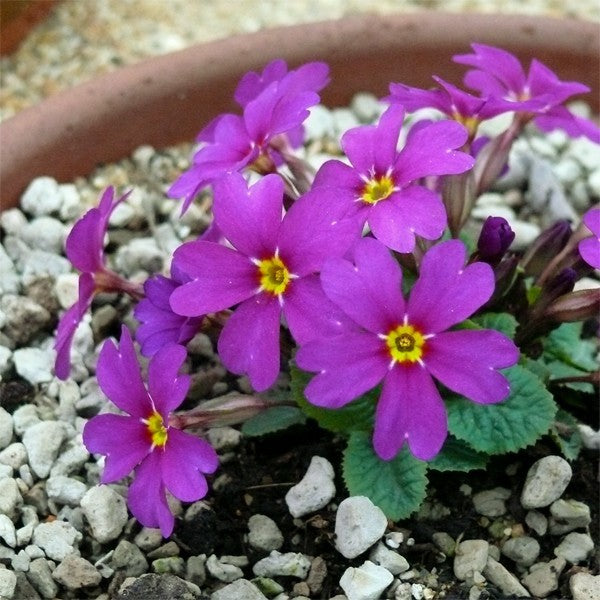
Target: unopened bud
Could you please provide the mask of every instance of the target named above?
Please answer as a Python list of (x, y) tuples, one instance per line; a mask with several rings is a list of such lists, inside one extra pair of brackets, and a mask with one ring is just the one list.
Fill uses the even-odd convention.
[(545, 312), (545, 316), (559, 322), (569, 322), (578, 321), (600, 316), (600, 289), (587, 289), (569, 293), (561, 296), (554, 300), (547, 308)]
[(502, 217), (489, 216), (483, 224), (477, 245), (478, 253), (478, 260), (494, 265), (499, 263), (514, 239), (515, 235), (508, 222)]
[(571, 235), (571, 227), (568, 220), (560, 220), (544, 231), (535, 239), (521, 260), (521, 265), (524, 269), (527, 276), (531, 275), (536, 276), (540, 275), (548, 264), (566, 245)]

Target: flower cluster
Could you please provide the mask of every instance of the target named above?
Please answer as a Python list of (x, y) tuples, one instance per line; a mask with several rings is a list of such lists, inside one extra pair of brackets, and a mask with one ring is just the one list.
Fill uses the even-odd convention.
[[(313, 406), (337, 411), (373, 392), (377, 398), (371, 423), (351, 424), (370, 431), (377, 461), (393, 461), (409, 452), (413, 458), (429, 462), (442, 452), (449, 433), (479, 448), (464, 430), (451, 428), (447, 411), (464, 398), (483, 410), (513, 397), (508, 371), (542, 334), (564, 322), (594, 316), (599, 295), (571, 291), (577, 277), (600, 265), (600, 209), (590, 209), (576, 233), (566, 222), (543, 234), (522, 257), (509, 251), (515, 235), (503, 217), (489, 217), (476, 240), (457, 239), (477, 198), (505, 168), (511, 143), (530, 121), (545, 131), (557, 128), (598, 141), (598, 127), (570, 112), (563, 103), (574, 94), (587, 90), (582, 84), (561, 81), (548, 67), (534, 60), (527, 75), (516, 57), (501, 49), (473, 43), (473, 53), (453, 57), (456, 62), (470, 66), (464, 80), (469, 92), (435, 76), (439, 89), (423, 90), (392, 82), (387, 108), (376, 123), (353, 127), (340, 138), (344, 159), (330, 158), (314, 173), (295, 150), (303, 144), (303, 124), (329, 78), (327, 65), (315, 61), (290, 71), (282, 59), (269, 63), (262, 72), (244, 75), (234, 94), (242, 114), (220, 114), (200, 132), (191, 165), (170, 187), (168, 195), (182, 200), (182, 213), (209, 185), (212, 190), (214, 222), (201, 238), (186, 240), (174, 253), (169, 276), (154, 274), (140, 289), (106, 268), (102, 244), (112, 211), (127, 195), (115, 200), (112, 188), (73, 228), (65, 248), (70, 261), (81, 271), (79, 300), (62, 318), (56, 335), (56, 374), (68, 377), (70, 344), (77, 325), (99, 291), (125, 292), (138, 301), (132, 312), (140, 324), (135, 334), (141, 354), (149, 358), (148, 385), (144, 385), (130, 332), (123, 328), (118, 346), (107, 340), (97, 361), (97, 381), (108, 398), (127, 415), (101, 414), (88, 421), (83, 438), (90, 451), (106, 456), (103, 483), (135, 473), (127, 501), (138, 521), (170, 535), (174, 524), (165, 492), (190, 502), (207, 494), (206, 476), (217, 469), (217, 454), (205, 441), (174, 426), (211, 425), (210, 411), (170, 414), (185, 400), (190, 378), (178, 372), (186, 360), (185, 344), (210, 321), (221, 328), (217, 344), (220, 360), (231, 373), (246, 375), (256, 392), (272, 387), (288, 360), (310, 375), (303, 396)], [(513, 124), (495, 139), (478, 135), (481, 122), (506, 112), (513, 113)], [(439, 120), (407, 123), (405, 111), (434, 106), (443, 114)], [(282, 325), (299, 349), (293, 352), (281, 342)], [(546, 431), (531, 430), (532, 442)]]

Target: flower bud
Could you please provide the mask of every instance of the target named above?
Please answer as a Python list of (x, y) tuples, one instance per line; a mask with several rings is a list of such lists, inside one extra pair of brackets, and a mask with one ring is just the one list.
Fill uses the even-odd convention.
[(494, 265), (499, 263), (514, 239), (515, 235), (508, 222), (502, 217), (489, 216), (483, 224), (477, 245), (478, 253), (478, 260)]
[(565, 294), (555, 299), (547, 308), (545, 312), (545, 316), (559, 322), (569, 322), (578, 321), (593, 317), (597, 317), (600, 313), (600, 289), (586, 289), (575, 292)]
[(526, 275), (538, 276), (542, 273), (547, 265), (566, 245), (571, 235), (571, 227), (568, 220), (559, 220), (550, 227), (543, 231), (534, 241), (521, 260), (521, 265), (525, 270)]

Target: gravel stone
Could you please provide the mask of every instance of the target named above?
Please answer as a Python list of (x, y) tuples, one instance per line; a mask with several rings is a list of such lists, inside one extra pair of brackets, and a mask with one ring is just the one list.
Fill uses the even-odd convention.
[(600, 575), (593, 575), (589, 573), (579, 572), (570, 577), (569, 584), (572, 596), (572, 600), (600, 600)]
[(558, 589), (558, 579), (566, 564), (565, 560), (560, 557), (546, 563), (538, 563), (530, 568), (530, 573), (523, 578), (522, 582), (534, 597), (539, 598), (544, 598), (557, 589)]
[(275, 550), (265, 558), (257, 562), (253, 567), (254, 575), (266, 577), (288, 576), (295, 577), (299, 579), (305, 579), (311, 566), (311, 562), (309, 558), (303, 554), (290, 552), (288, 553), (281, 553)]
[(182, 600), (195, 600), (200, 596), (196, 592), (197, 588), (192, 584), (188, 584), (179, 577), (169, 573), (163, 574), (150, 573), (132, 580), (130, 584), (121, 587), (118, 594), (114, 595), (114, 600), (169, 600), (173, 599)]
[(27, 296), (21, 296), (13, 294), (5, 294), (0, 300), (0, 309), (5, 315), (5, 321), (4, 330), (7, 335), (18, 344), (21, 345), (28, 343), (34, 336), (51, 323), (52, 318), (49, 312), (42, 306)]
[(256, 549), (269, 552), (273, 550), (279, 550), (283, 544), (284, 538), (275, 521), (264, 515), (256, 514), (251, 516), (248, 522), (248, 526), (249, 530), (248, 539), (249, 544)]
[(0, 452), (0, 463), (11, 467), (12, 469), (17, 470), (27, 463), (27, 451), (24, 445), (20, 442), (14, 442)]
[(305, 583), (308, 585), (310, 591), (314, 596), (321, 592), (324, 581), (328, 571), (326, 562), (322, 557), (318, 556), (312, 560), (310, 570)]
[(84, 445), (81, 434), (78, 434), (69, 440), (64, 446), (64, 451), (60, 453), (50, 471), (50, 477), (65, 476), (78, 471), (90, 459), (90, 454)]
[(401, 555), (397, 552), (388, 548), (383, 543), (379, 542), (370, 552), (369, 558), (373, 563), (386, 569), (393, 575), (397, 575), (406, 571), (410, 568), (408, 561)]
[(7, 569), (0, 569), (0, 598), (12, 599), (14, 595), (17, 582), (17, 577), (15, 573)]
[(35, 406), (31, 404), (26, 404), (14, 410), (13, 415), (13, 421), (15, 433), (21, 437), (27, 429), (33, 425), (41, 422)]
[(41, 216), (27, 223), (22, 229), (20, 233), (20, 237), (27, 245), (33, 249), (37, 249), (56, 254), (61, 254), (66, 236), (67, 229), (63, 223), (56, 219), (48, 216)]
[(369, 561), (365, 561), (359, 568), (349, 567), (343, 574), (340, 580), (340, 584), (346, 595), (349, 600), (378, 600), (385, 589), (393, 582), (393, 576), (388, 570)]
[(511, 251), (523, 251), (538, 237), (541, 232), (541, 228), (537, 224), (516, 219), (509, 222), (510, 226), (515, 233), (515, 237), (511, 245)]
[(587, 534), (570, 532), (555, 549), (554, 554), (573, 564), (577, 564), (585, 560), (592, 552), (594, 548), (594, 543), (591, 537)]
[(156, 241), (152, 238), (141, 238), (135, 238), (125, 245), (119, 247), (116, 254), (115, 261), (116, 268), (126, 276), (130, 276), (138, 271), (142, 270), (150, 274), (162, 271), (165, 258), (165, 254), (157, 247)]
[(33, 543), (43, 549), (47, 557), (61, 562), (68, 554), (78, 554), (78, 550), (77, 546), (82, 539), (83, 535), (67, 522), (57, 521), (46, 522), (38, 524), (34, 530), (32, 539)]
[(70, 262), (65, 257), (40, 250), (35, 249), (27, 252), (27, 256), (23, 258), (22, 279), (24, 285), (27, 286), (39, 279), (45, 277), (55, 279), (58, 275), (71, 272), (72, 267)]
[(540, 545), (534, 538), (527, 536), (523, 536), (521, 537), (511, 538), (506, 541), (502, 547), (502, 553), (509, 558), (521, 566), (527, 567), (533, 564), (539, 556), (540, 550)]
[(98, 585), (102, 579), (100, 572), (87, 560), (79, 556), (68, 554), (52, 573), (53, 578), (59, 583), (69, 589), (73, 590), (91, 586)]
[(162, 541), (163, 540), (162, 535), (159, 529), (143, 527), (140, 531), (134, 538), (134, 543), (143, 551), (148, 552), (158, 548)]
[(77, 301), (78, 297), (78, 289), (79, 275), (75, 273), (65, 273), (57, 276), (54, 287), (54, 291), (61, 308), (67, 309)]
[(0, 378), (7, 374), (13, 365), (12, 356), (12, 350), (6, 346), (0, 345)]
[(185, 580), (193, 583), (199, 587), (203, 585), (206, 579), (206, 568), (205, 570), (206, 557), (205, 553), (200, 555), (190, 556), (186, 563), (186, 571)]
[(172, 557), (160, 558), (152, 561), (152, 567), (153, 571), (159, 574), (171, 574), (179, 576), (183, 576), (185, 572), (185, 564), (184, 559), (178, 556), (170, 556)]
[(115, 539), (119, 536), (127, 523), (128, 517), (125, 501), (121, 495), (120, 495), (110, 487), (103, 485), (91, 487), (85, 494), (81, 500), (81, 508), (92, 529), (92, 534), (97, 541), (101, 543), (105, 543)]
[(244, 573), (239, 567), (219, 561), (219, 560), (213, 553), (206, 561), (206, 568), (213, 577), (226, 583), (230, 583), (243, 577)]
[(245, 579), (238, 579), (238, 580), (222, 588), (211, 595), (211, 600), (267, 600), (265, 596), (261, 593), (259, 589), (249, 581)]
[(508, 596), (529, 597), (530, 595), (526, 589), (521, 584), (515, 575), (511, 573), (499, 562), (488, 556), (487, 562), (483, 572), (484, 577), (498, 587), (502, 592)]
[(62, 198), (57, 181), (50, 177), (43, 176), (35, 179), (29, 184), (22, 196), (21, 201), (21, 206), (24, 211), (35, 217), (48, 215), (59, 210), (62, 202)]
[(242, 435), (240, 431), (232, 427), (225, 426), (223, 427), (218, 427), (212, 428), (207, 431), (207, 437), (210, 444), (217, 452), (221, 452), (231, 450), (239, 445)]
[(20, 550), (16, 556), (11, 560), (11, 565), (13, 570), (23, 572), (28, 572), (31, 560), (28, 554), (24, 550)]
[(152, 560), (158, 558), (163, 558), (180, 555), (180, 550), (177, 544), (173, 541), (169, 541), (148, 553), (147, 557)]
[(526, 509), (538, 508), (548, 506), (562, 495), (570, 481), (572, 475), (572, 471), (571, 467), (567, 461), (561, 457), (557, 456), (547, 456), (537, 461), (528, 471), (521, 496), (521, 504)]
[(50, 499), (61, 504), (74, 507), (79, 505), (83, 497), (87, 490), (87, 485), (79, 480), (64, 476), (59, 475), (54, 477), (50, 477), (46, 482), (46, 491)]
[(53, 378), (54, 358), (52, 354), (39, 348), (28, 347), (15, 350), (13, 354), (13, 360), (17, 373), (26, 380), (33, 385), (50, 382)]
[(65, 437), (65, 429), (62, 423), (55, 421), (41, 421), (41, 422), (31, 426), (25, 432), (23, 436), (23, 443), (27, 451), (30, 466), (33, 471), (38, 477), (43, 478), (47, 477), (60, 449)]
[(307, 471), (301, 481), (290, 489), (285, 496), (285, 500), (289, 510), (293, 517), (297, 518), (318, 510), (327, 505), (335, 496), (334, 471), (331, 463), (324, 458), (317, 456), (313, 456)]
[(525, 521), (529, 528), (533, 530), (538, 536), (544, 536), (548, 528), (548, 520), (545, 515), (538, 511), (534, 510), (531, 510), (526, 513)]
[(336, 517), (335, 530), (336, 538), (335, 545), (337, 550), (346, 558), (354, 558), (367, 550), (382, 537), (387, 526), (387, 519), (379, 507), (375, 506), (370, 499), (364, 496), (352, 496), (342, 501), (339, 506)]
[(6, 514), (0, 513), (0, 538), (2, 538), (6, 544), (12, 548), (16, 548), (16, 532), (14, 524), (10, 518)]
[(0, 450), (6, 448), (10, 443), (12, 439), (13, 433), (13, 419), (11, 415), (4, 408), (0, 407)]
[(477, 513), (492, 518), (501, 516), (506, 513), (506, 506), (505, 501), (512, 495), (509, 489), (498, 487), (491, 490), (487, 490), (477, 493), (472, 496), (474, 507)]
[(16, 481), (11, 478), (0, 479), (0, 513), (12, 518), (16, 515), (17, 508), (23, 501)]
[(488, 542), (484, 540), (466, 540), (457, 545), (453, 568), (455, 576), (460, 580), (464, 581), (470, 576), (472, 577), (475, 572), (481, 573), (484, 569), (487, 563), (489, 548)]
[(27, 577), (29, 581), (41, 596), (48, 599), (55, 598), (58, 592), (58, 587), (52, 576), (52, 571), (46, 559), (44, 558), (35, 558), (30, 564), (29, 570), (27, 573)]
[(561, 535), (569, 532), (575, 529), (587, 527), (591, 522), (590, 507), (583, 503), (575, 500), (565, 500), (559, 499), (550, 505), (550, 512), (551, 514), (549, 526), (550, 534), (555, 535)]

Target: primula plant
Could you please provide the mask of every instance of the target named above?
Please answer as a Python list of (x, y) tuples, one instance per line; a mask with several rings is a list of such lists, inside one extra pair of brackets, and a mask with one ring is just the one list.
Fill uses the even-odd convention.
[[(239, 422), (247, 435), (261, 435), (312, 419), (344, 439), (343, 474), (350, 495), (368, 495), (392, 520), (409, 516), (425, 498), (428, 471), (466, 471), (484, 468), (492, 455), (515, 452), (546, 436), (572, 461), (581, 445), (573, 412), (593, 402), (598, 379), (596, 359), (600, 291), (587, 289), (573, 291), (577, 280), (600, 267), (600, 208), (591, 207), (579, 224), (556, 222), (523, 252), (510, 251), (515, 235), (505, 218), (491, 215), (474, 234), (471, 212), (479, 197), (506, 171), (510, 147), (527, 126), (600, 141), (598, 126), (571, 113), (564, 102), (588, 89), (580, 83), (561, 81), (548, 67), (534, 60), (526, 73), (516, 57), (501, 49), (473, 43), (472, 53), (453, 57), (467, 67), (464, 90), (436, 76), (434, 88), (426, 90), (392, 82), (378, 123), (356, 126), (342, 135), (340, 151), (315, 172), (304, 157), (303, 125), (328, 80), (328, 66), (316, 61), (290, 71), (283, 60), (274, 60), (259, 73), (247, 73), (234, 91), (240, 114), (221, 114), (201, 130), (190, 167), (167, 190), (184, 213), (201, 193), (212, 192), (213, 222), (199, 239), (188, 239), (174, 252), (169, 273), (152, 275), (141, 287), (110, 271), (104, 256), (104, 240), (112, 211), (128, 198), (107, 188), (98, 204), (75, 224), (66, 242), (66, 255), (80, 272), (79, 299), (61, 318), (56, 337), (56, 376), (69, 377), (70, 347), (77, 327), (98, 292), (126, 293), (134, 300), (135, 333), (123, 326), (119, 341), (106, 340), (99, 354), (96, 372), (99, 386), (115, 408), (88, 421), (82, 434), (89, 451), (105, 456), (103, 484), (133, 475), (128, 497), (129, 509), (141, 523), (170, 535), (174, 525), (167, 494), (189, 503), (207, 494), (207, 476), (218, 469), (217, 454), (202, 436), (208, 427)], [(246, 376), (256, 393), (209, 400), (181, 411), (190, 383), (186, 345), (200, 331), (216, 333), (219, 358), (231, 373)], [(506, 129), (492, 139), (481, 133), (481, 124), (507, 112), (511, 119)], [(282, 372), (292, 378), (286, 393), (272, 391)], [(437, 109), (437, 118), (412, 115), (421, 108)]]

